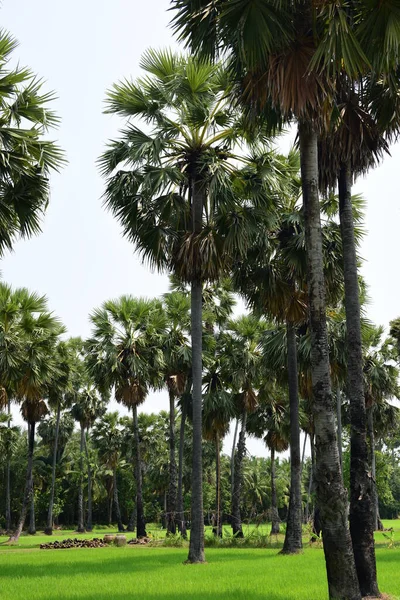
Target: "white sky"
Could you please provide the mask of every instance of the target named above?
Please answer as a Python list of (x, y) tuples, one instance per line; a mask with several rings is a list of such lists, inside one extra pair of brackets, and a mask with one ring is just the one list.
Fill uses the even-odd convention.
[[(47, 89), (56, 91), (58, 99), (53, 105), (62, 120), (59, 130), (51, 134), (66, 152), (69, 164), (61, 173), (52, 177), (51, 202), (39, 237), (16, 243), (14, 253), (5, 256), (0, 266), (3, 279), (15, 286), (24, 286), (47, 295), (50, 307), (64, 322), (70, 335), (87, 336), (90, 332), (88, 314), (105, 300), (125, 293), (150, 297), (165, 293), (168, 288), (167, 278), (148, 272), (134, 255), (131, 244), (122, 239), (119, 226), (101, 206), (103, 183), (95, 163), (107, 140), (116, 136), (121, 123), (114, 117), (102, 114), (105, 91), (115, 82), (126, 77), (137, 77), (140, 73), (138, 64), (143, 51), (149, 47), (159, 48), (176, 46), (168, 26), (171, 16), (167, 11), (170, 0), (57, 0), (2, 0), (0, 7), (0, 26), (13, 34), (21, 44), (13, 54), (21, 65), (29, 67), (47, 82)], [(362, 192), (368, 201), (366, 220), (368, 234), (363, 244), (362, 255), (365, 260), (363, 273), (369, 286), (371, 302), (367, 313), (374, 322), (387, 326), (390, 320), (400, 315), (400, 280), (398, 266), (400, 203), (397, 196), (399, 186), (400, 146), (392, 147), (392, 157), (357, 184), (356, 191)], [(168, 408), (166, 394), (151, 396), (145, 406), (147, 412)], [(249, 439), (248, 448), (252, 454), (265, 455), (263, 444)]]

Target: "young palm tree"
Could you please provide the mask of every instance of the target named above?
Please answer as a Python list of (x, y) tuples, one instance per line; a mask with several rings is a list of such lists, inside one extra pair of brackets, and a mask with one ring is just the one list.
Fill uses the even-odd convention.
[[(108, 112), (147, 123), (151, 129), (143, 131), (130, 121), (118, 141), (112, 142), (100, 161), (104, 174), (109, 176), (104, 202), (121, 223), (125, 234), (134, 244), (145, 260), (158, 269), (173, 272), (183, 281), (191, 284), (191, 316), (193, 408), (192, 522), (188, 562), (204, 562), (204, 530), (202, 496), (202, 283), (215, 280), (228, 270), (234, 256), (242, 252), (252, 229), (257, 229), (257, 213), (270, 202), (271, 188), (276, 189), (275, 166), (272, 153), (256, 152), (246, 160), (237, 151), (237, 144), (243, 141), (244, 123), (241, 113), (230, 104), (228, 95), (232, 87), (227, 71), (209, 61), (178, 57), (169, 52), (148, 51), (140, 63), (147, 76), (136, 83), (127, 82), (115, 85), (107, 97)], [(237, 165), (245, 162), (245, 174), (239, 171)], [(259, 141), (266, 141), (263, 132), (257, 132)]]
[(109, 392), (114, 388), (116, 400), (124, 405), (133, 412), (133, 430), (136, 454), (136, 490), (137, 538), (145, 537), (146, 533), (142, 491), (142, 472), (141, 449), (138, 424), (138, 406), (144, 402), (150, 389), (160, 389), (163, 384), (164, 357), (162, 348), (167, 324), (161, 301), (139, 299), (128, 296), (123, 296), (117, 300), (105, 302), (101, 308), (94, 311), (91, 316), (92, 336), (87, 343), (87, 362), (89, 371), (102, 391)]

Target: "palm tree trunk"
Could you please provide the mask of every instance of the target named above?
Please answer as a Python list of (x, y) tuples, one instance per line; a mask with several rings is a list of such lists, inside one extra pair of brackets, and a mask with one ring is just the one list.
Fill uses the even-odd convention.
[[(7, 533), (11, 531), (11, 476), (10, 478), (11, 470), (10, 465), (11, 461), (10, 450), (7, 454), (6, 471), (6, 516), (6, 522), (5, 524)], [(11, 427), (11, 402), (8, 398), (8, 413), (9, 417), (8, 424), (8, 429), (12, 428)]]
[(371, 472), (373, 484), (373, 516), (374, 528), (379, 531), (383, 530), (383, 526), (379, 514), (379, 502), (376, 483), (376, 467), (375, 444), (374, 421), (373, 413), (374, 411), (374, 404), (367, 411), (367, 417), (368, 433), (370, 448), (370, 462)]
[(54, 447), (53, 454), (52, 471), (52, 475), (50, 493), (49, 506), (47, 520), (47, 525), (45, 529), (44, 533), (48, 535), (52, 535), (53, 525), (53, 510), (54, 506), (55, 484), (56, 471), (57, 459), (58, 445), (59, 429), (61, 409), (60, 401), (57, 406), (56, 426)]
[(215, 536), (222, 537), (221, 509), (221, 472), (220, 439), (218, 431), (216, 434), (215, 446), (216, 444), (216, 523)]
[(305, 433), (304, 436), (302, 453), (301, 464), (301, 473), (302, 473), (304, 465), (305, 457), (306, 446), (307, 440), (307, 433)]
[(242, 423), (238, 441), (237, 450), (235, 455), (234, 480), (233, 492), (231, 506), (232, 504), (232, 528), (233, 534), (237, 537), (244, 538), (243, 534), (240, 508), (241, 504), (241, 500), (242, 480), (243, 476), (242, 474), (243, 460), (245, 456), (246, 448), (245, 444), (247, 420), (247, 411), (243, 410), (241, 423)]
[(119, 502), (117, 482), (117, 472), (115, 467), (113, 470), (113, 494), (115, 510), (116, 518), (119, 532), (124, 532), (124, 527), (122, 521), (120, 507)]
[[(202, 464), (202, 292), (201, 269), (201, 257), (198, 245), (194, 251), (193, 263), (194, 275), (191, 285), (191, 333), (192, 355), (192, 374), (193, 390), (192, 394), (193, 404), (192, 418), (193, 432), (192, 479), (191, 520), (191, 529), (188, 562), (193, 563), (200, 563), (205, 561), (204, 546), (204, 530)], [(194, 177), (192, 183), (191, 193), (192, 197), (192, 231), (195, 236), (201, 233), (205, 190), (203, 184)]]
[(236, 421), (233, 440), (232, 446), (231, 459), (230, 463), (231, 467), (231, 497), (233, 497), (234, 489), (234, 482), (235, 460), (235, 453), (237, 437), (239, 425), (239, 419), (236, 419)]
[(16, 531), (10, 536), (9, 541), (14, 542), (18, 541), (25, 523), (28, 507), (30, 504), (33, 493), (33, 479), (32, 474), (35, 437), (35, 422), (28, 423), (28, 461), (26, 475), (26, 481), (20, 517)]
[(135, 471), (136, 475), (136, 504), (137, 526), (136, 528), (137, 532), (137, 538), (147, 537), (143, 502), (142, 485), (141, 456), (139, 432), (137, 406), (134, 404), (133, 411), (133, 421), (136, 451), (136, 467)]
[(271, 523), (272, 521), (270, 535), (275, 535), (279, 534), (280, 528), (280, 520), (278, 512), (277, 503), (276, 481), (275, 462), (275, 449), (271, 446)]
[(30, 516), (29, 527), (28, 531), (29, 535), (34, 535), (36, 534), (35, 513), (34, 494), (32, 492), (30, 503)]
[(342, 473), (343, 478), (343, 466), (342, 447), (343, 449), (342, 440), (342, 427), (341, 406), (342, 402), (341, 401), (341, 391), (339, 386), (337, 386), (336, 396), (337, 402), (337, 429), (338, 445), (339, 457)]
[(205, 562), (204, 547), (204, 531), (202, 469), (202, 285), (200, 280), (194, 280), (191, 285), (191, 331), (192, 343), (193, 409), (193, 444), (192, 467), (192, 489), (191, 512), (191, 528), (188, 561), (192, 563)]
[(360, 600), (361, 596), (355, 568), (354, 557), (347, 517), (348, 513), (347, 494), (343, 486), (337, 446), (335, 415), (331, 394), (329, 353), (327, 335), (325, 293), (319, 197), (318, 192), (318, 167), (317, 134), (309, 123), (301, 122), (299, 126), (299, 135), (303, 200), (305, 224), (305, 238), (307, 255), (308, 285), (311, 340), (311, 362), (313, 397), (313, 406), (316, 446), (316, 463), (315, 482), (317, 502), (321, 516), (329, 593), (329, 597), (338, 600)]
[(377, 580), (374, 540), (373, 505), (373, 485), (368, 472), (368, 451), (366, 435), (367, 425), (363, 379), (363, 370), (358, 271), (351, 198), (352, 175), (350, 165), (341, 165), (339, 177), (339, 207), (344, 269), (347, 355), (347, 387), (350, 404), (350, 438), (351, 452), (350, 475), (350, 528), (358, 579), (362, 596), (379, 596)]
[(83, 481), (84, 477), (83, 468), (83, 458), (85, 438), (84, 427), (81, 423), (80, 451), (80, 477), (78, 495), (78, 526), (77, 531), (82, 534), (85, 530), (84, 525), (84, 518), (83, 495)]
[(287, 322), (288, 375), (289, 387), (290, 421), (290, 462), (291, 478), (289, 504), (286, 530), (284, 543), (282, 551), (283, 554), (291, 554), (298, 553), (302, 548), (302, 513), (301, 480), (300, 439), (299, 405), (298, 388), (297, 351), (296, 331), (293, 323)]
[(183, 469), (184, 449), (185, 427), (187, 411), (187, 404), (188, 400), (185, 396), (183, 400), (181, 414), (180, 434), (179, 447), (178, 481), (177, 502), (177, 525), (182, 537), (186, 539), (187, 535), (186, 526), (186, 521), (184, 513), (183, 498)]
[(169, 415), (169, 483), (167, 509), (167, 534), (176, 534), (176, 513), (177, 491), (177, 472), (175, 452), (175, 396), (173, 391), (169, 389), (169, 402), (170, 406)]
[(91, 469), (88, 448), (86, 435), (84, 441), (86, 459), (87, 465), (88, 490), (88, 513), (87, 518), (86, 529), (88, 532), (92, 532), (93, 526), (92, 522), (93, 520), (92, 485), (92, 473)]

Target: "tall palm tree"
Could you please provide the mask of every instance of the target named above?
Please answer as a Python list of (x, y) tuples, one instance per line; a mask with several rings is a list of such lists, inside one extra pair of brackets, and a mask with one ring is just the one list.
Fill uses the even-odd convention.
[[(191, 313), (193, 426), (192, 521), (188, 562), (204, 562), (204, 532), (202, 495), (202, 282), (216, 280), (228, 269), (235, 255), (242, 252), (251, 231), (257, 227), (257, 214), (270, 200), (270, 190), (276, 188), (274, 154), (255, 151), (246, 161), (236, 148), (244, 133), (242, 114), (231, 106), (228, 95), (233, 88), (227, 71), (209, 61), (178, 57), (169, 52), (148, 51), (140, 63), (147, 76), (135, 83), (129, 82), (114, 85), (107, 98), (107, 111), (129, 119), (138, 119), (150, 126), (145, 132), (129, 121), (119, 140), (112, 142), (100, 161), (104, 174), (109, 177), (105, 195), (105, 204), (121, 223), (124, 232), (145, 260), (158, 269), (172, 272), (191, 286)], [(246, 168), (240, 174), (237, 165), (244, 163)], [(257, 138), (263, 142), (266, 136), (261, 133)]]
[(68, 342), (59, 342), (56, 351), (56, 357), (58, 368), (56, 375), (48, 385), (47, 402), (50, 408), (56, 411), (55, 434), (53, 453), (52, 474), (50, 491), (49, 506), (45, 534), (52, 535), (53, 525), (53, 515), (55, 488), (56, 472), (58, 452), (58, 443), (61, 413), (65, 409), (70, 407), (72, 386), (71, 375), (71, 370), (73, 370), (74, 350), (76, 347), (76, 341), (72, 341)]
[[(181, 397), (185, 391), (188, 377), (191, 369), (191, 354), (189, 342), (190, 316), (189, 312), (190, 306), (190, 300), (185, 294), (175, 291), (164, 295), (164, 305), (167, 321), (167, 328), (163, 345), (165, 370), (164, 377), (169, 396), (169, 485), (167, 501), (167, 533), (176, 534), (177, 493), (178, 477), (176, 461), (175, 434), (175, 399)], [(182, 522), (180, 514), (177, 521)]]
[(6, 509), (5, 520), (6, 532), (9, 533), (11, 529), (11, 471), (10, 467), (11, 459), (15, 450), (19, 429), (12, 425), (12, 416), (8, 410), (8, 413), (0, 412), (0, 449), (2, 454), (6, 460)]
[[(215, 56), (220, 51), (231, 56), (233, 67), (239, 78), (239, 94), (254, 112), (267, 114), (272, 126), (293, 118), (297, 120), (300, 152), (307, 260), (310, 325), (312, 333), (312, 374), (317, 451), (316, 470), (316, 489), (324, 532), (324, 548), (330, 597), (360, 600), (360, 589), (371, 582), (362, 580), (367, 576), (357, 564), (356, 568), (347, 520), (340, 517), (347, 511), (347, 496), (343, 485), (337, 448), (331, 451), (331, 440), (335, 438), (335, 422), (330, 381), (319, 198), (318, 189), (318, 135), (325, 128), (332, 108), (337, 72), (343, 70), (354, 78), (363, 71), (368, 61), (347, 19), (347, 6), (324, 4), (316, 6), (311, 2), (277, 4), (271, 1), (239, 0), (233, 4), (206, 0), (174, 0), (173, 7), (177, 10), (173, 23), (178, 34), (194, 51)], [(367, 589), (370, 595), (378, 589)]]
[[(105, 403), (95, 387), (88, 382), (85, 377), (84, 381), (75, 380), (73, 385), (76, 386), (72, 393), (75, 402), (72, 406), (71, 413), (74, 418), (80, 425), (80, 472), (78, 502), (78, 526), (77, 531), (83, 533), (85, 530), (92, 531), (92, 475), (90, 462), (88, 452), (86, 433), (94, 424), (97, 418), (103, 415), (105, 411)], [(86, 460), (88, 491), (88, 513), (85, 525), (83, 490), (84, 474), (84, 456), (86, 456)]]
[(100, 457), (107, 467), (111, 469), (113, 481), (113, 497), (116, 520), (117, 518), (118, 531), (123, 532), (124, 528), (122, 521), (119, 500), (117, 480), (117, 471), (121, 457), (122, 437), (121, 421), (117, 412), (112, 413), (107, 413), (94, 425), (92, 436), (94, 445), (98, 448)]
[(32, 475), (33, 455), (35, 440), (35, 429), (36, 425), (48, 411), (46, 404), (42, 398), (46, 395), (47, 387), (59, 370), (55, 360), (55, 349), (60, 335), (65, 331), (58, 319), (48, 312), (39, 312), (34, 309), (30, 312), (26, 312), (21, 320), (21, 333), (23, 349), (23, 359), (14, 386), (16, 397), (22, 401), (21, 410), (22, 415), (28, 424), (28, 459), (25, 488), (20, 517), (16, 529), (10, 538), (10, 542), (18, 541), (24, 525), (28, 507), (33, 497), (33, 482)]
[(20, 236), (29, 237), (40, 232), (41, 219), (47, 207), (50, 194), (49, 175), (50, 171), (59, 169), (65, 161), (59, 148), (52, 142), (45, 139), (45, 135), (51, 127), (57, 126), (58, 120), (54, 113), (48, 106), (55, 98), (54, 94), (43, 92), (43, 82), (34, 75), (29, 69), (17, 67), (9, 70), (9, 62), (17, 45), (16, 40), (3, 29), (0, 33), (0, 69), (2, 73), (2, 82), (0, 92), (0, 135), (1, 139), (0, 150), (0, 198), (1, 202), (0, 223), (0, 255), (13, 248), (14, 243)]
[(150, 389), (160, 389), (163, 384), (164, 357), (162, 347), (167, 323), (161, 301), (139, 299), (123, 295), (120, 299), (105, 302), (102, 307), (91, 314), (92, 336), (87, 343), (87, 362), (89, 371), (102, 391), (109, 392), (114, 388), (115, 399), (133, 412), (133, 430), (136, 454), (136, 491), (137, 537), (146, 537), (145, 518), (143, 505), (141, 451), (138, 423), (138, 406), (144, 402)]

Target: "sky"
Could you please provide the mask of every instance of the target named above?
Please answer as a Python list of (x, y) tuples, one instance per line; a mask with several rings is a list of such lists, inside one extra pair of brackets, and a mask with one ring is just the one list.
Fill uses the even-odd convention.
[[(147, 48), (177, 47), (168, 24), (173, 14), (167, 12), (170, 0), (69, 0), (65, 2), (50, 0), (2, 0), (0, 7), (0, 26), (14, 35), (20, 44), (14, 53), (15, 59), (22, 66), (28, 66), (46, 82), (45, 89), (56, 91), (57, 99), (52, 105), (61, 118), (60, 128), (50, 134), (66, 152), (68, 165), (51, 179), (51, 201), (44, 221), (42, 234), (29, 240), (16, 242), (14, 252), (3, 257), (0, 268), (3, 279), (14, 286), (23, 286), (47, 295), (50, 309), (67, 325), (69, 335), (86, 337), (90, 332), (89, 313), (104, 301), (122, 294), (153, 297), (168, 291), (168, 279), (142, 266), (131, 245), (122, 238), (118, 223), (103, 209), (101, 198), (105, 186), (95, 162), (109, 140), (116, 137), (122, 122), (115, 117), (103, 114), (105, 93), (115, 82), (125, 78), (135, 78), (140, 75), (139, 58)], [(368, 284), (370, 300), (366, 314), (375, 322), (387, 327), (390, 320), (400, 315), (400, 280), (398, 262), (400, 211), (399, 191), (400, 145), (395, 145), (382, 165), (357, 182), (355, 191), (363, 194), (367, 201), (366, 225), (367, 233), (360, 252), (364, 260), (362, 272)], [(143, 409), (148, 412), (168, 409), (167, 393), (151, 394)], [(266, 451), (261, 442), (249, 439), (248, 448), (252, 454), (265, 455)], [(227, 452), (232, 438), (228, 436), (225, 448)]]

